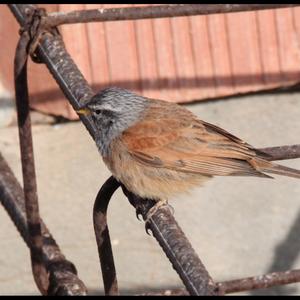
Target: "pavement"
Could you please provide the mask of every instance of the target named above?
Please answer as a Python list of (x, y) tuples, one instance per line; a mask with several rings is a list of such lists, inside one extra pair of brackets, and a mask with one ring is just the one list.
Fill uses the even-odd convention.
[[(300, 180), (277, 176), (275, 180), (260, 178), (222, 177), (214, 178), (203, 187), (195, 189), (188, 195), (182, 195), (170, 200), (175, 212), (175, 217), (214, 280), (221, 281), (262, 274), (269, 272), (287, 270), (300, 267)], [(90, 294), (103, 294), (103, 287), (92, 221), (92, 208), (95, 197), (100, 187), (110, 175), (100, 157), (93, 141), (84, 127), (79, 121), (55, 125), (43, 124), (33, 125), (33, 138), (40, 210), (41, 215), (66, 257), (76, 265), (79, 276), (87, 286)], [(204, 120), (220, 126), (258, 148), (263, 147), (290, 144), (299, 144), (300, 120), (300, 93), (281, 93), (238, 97), (222, 100), (185, 105)], [(119, 286), (121, 294), (135, 294), (163, 289), (182, 288), (182, 283), (154, 238), (145, 233), (144, 223), (136, 219), (134, 210), (119, 190), (113, 197), (109, 207), (108, 216)], [(1, 295), (38, 294), (32, 276), (28, 250), (5, 211), (0, 208), (0, 291)], [(19, 181), (22, 181), (17, 127), (12, 126), (0, 128), (0, 149)], [(300, 283), (270, 289), (243, 293), (244, 294), (300, 294)], [(300, 159), (280, 162), (285, 165), (300, 169)]]

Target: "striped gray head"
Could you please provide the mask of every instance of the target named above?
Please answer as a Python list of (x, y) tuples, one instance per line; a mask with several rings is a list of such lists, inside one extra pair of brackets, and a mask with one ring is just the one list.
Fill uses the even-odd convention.
[(91, 115), (96, 128), (96, 133), (95, 140), (100, 153), (104, 156), (109, 155), (109, 149), (110, 143), (124, 131), (133, 125), (141, 119), (149, 101), (145, 98), (125, 89), (114, 87), (109, 87), (99, 92), (85, 105), (83, 109), (79, 110), (78, 113), (87, 114)]

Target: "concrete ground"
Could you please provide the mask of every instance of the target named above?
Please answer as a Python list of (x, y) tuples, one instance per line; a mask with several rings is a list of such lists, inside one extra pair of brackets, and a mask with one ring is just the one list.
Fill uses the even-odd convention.
[[(218, 281), (263, 274), (267, 272), (285, 270), (300, 267), (300, 180), (277, 176), (275, 180), (256, 178), (214, 178), (205, 187), (196, 189), (189, 195), (179, 196), (169, 201), (175, 210), (176, 218), (213, 278)], [(99, 155), (94, 143), (80, 121), (58, 125), (37, 125), (33, 127), (34, 147), (41, 215), (67, 258), (76, 265), (80, 277), (86, 284), (91, 294), (104, 294), (92, 221), (92, 205), (99, 188), (110, 175)], [(300, 93), (295, 93), (248, 96), (226, 100), (194, 104), (186, 106), (202, 119), (220, 126), (255, 146), (260, 147), (299, 143), (300, 123)], [(121, 294), (131, 294), (162, 289), (183, 287), (181, 282), (153, 237), (149, 236), (145, 233), (144, 224), (136, 219), (134, 210), (119, 190), (110, 204), (108, 218), (120, 290)], [(32, 277), (29, 256), (29, 252), (5, 211), (0, 208), (0, 294), (38, 294)], [(21, 182), (21, 171), (17, 127), (0, 128), (0, 150)], [(300, 283), (271, 289), (252, 292), (249, 294), (300, 294)], [(281, 162), (283, 164), (300, 169), (300, 159)]]

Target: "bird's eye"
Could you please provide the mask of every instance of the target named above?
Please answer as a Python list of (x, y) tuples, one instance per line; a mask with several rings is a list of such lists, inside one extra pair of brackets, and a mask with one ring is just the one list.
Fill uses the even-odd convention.
[(96, 111), (95, 109), (95, 112), (98, 116), (101, 112), (101, 110), (97, 109)]

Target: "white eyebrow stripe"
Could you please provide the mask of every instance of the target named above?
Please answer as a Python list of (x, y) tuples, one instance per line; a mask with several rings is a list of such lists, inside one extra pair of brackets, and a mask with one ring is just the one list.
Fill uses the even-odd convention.
[(91, 106), (93, 110), (96, 110), (97, 109), (111, 111), (120, 112), (122, 111), (121, 107), (117, 106), (116, 107), (112, 107), (110, 104), (106, 103), (105, 104), (101, 104), (93, 105)]

